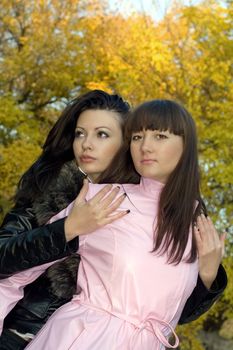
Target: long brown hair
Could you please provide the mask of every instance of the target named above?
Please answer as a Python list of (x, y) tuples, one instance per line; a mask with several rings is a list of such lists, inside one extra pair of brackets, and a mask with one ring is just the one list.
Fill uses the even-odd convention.
[(20, 180), (15, 198), (16, 204), (21, 206), (29, 202), (33, 202), (36, 197), (45, 191), (51, 180), (57, 176), (62, 166), (67, 162), (74, 159), (73, 142), (75, 135), (75, 129), (77, 121), (81, 113), (86, 110), (104, 110), (117, 112), (121, 123), (122, 131), (130, 106), (120, 95), (114, 94), (110, 94), (101, 90), (94, 90), (81, 95), (69, 102), (52, 128), (49, 133), (42, 148), (42, 152), (40, 156), (24, 174)]
[[(153, 100), (142, 104), (133, 111), (129, 117), (125, 129), (125, 138), (129, 145), (132, 133), (144, 130), (151, 130), (168, 131), (183, 138), (183, 153), (179, 162), (174, 170), (170, 175), (160, 195), (157, 222), (157, 226), (155, 231), (153, 251), (162, 254), (168, 251), (168, 262), (178, 264), (181, 260), (184, 254), (188, 242), (190, 225), (192, 230), (197, 217), (203, 211), (206, 215), (206, 209), (200, 194), (200, 177), (198, 163), (197, 140), (195, 122), (187, 110), (176, 102), (168, 100)], [(196, 243), (193, 235), (191, 251), (186, 261), (190, 263), (196, 259), (197, 255)]]

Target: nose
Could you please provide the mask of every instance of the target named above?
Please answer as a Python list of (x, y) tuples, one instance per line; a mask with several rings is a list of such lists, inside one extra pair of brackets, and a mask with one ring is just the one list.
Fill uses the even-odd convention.
[(141, 145), (141, 150), (143, 153), (147, 153), (152, 151), (151, 144), (149, 137), (144, 137), (142, 142)]
[(83, 150), (85, 150), (89, 149), (89, 150), (93, 149), (93, 145), (90, 137), (88, 136), (87, 136), (83, 139), (82, 146)]

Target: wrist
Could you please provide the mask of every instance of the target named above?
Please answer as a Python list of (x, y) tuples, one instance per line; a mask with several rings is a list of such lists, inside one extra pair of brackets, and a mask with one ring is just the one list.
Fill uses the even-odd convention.
[(64, 230), (67, 243), (68, 242), (70, 241), (79, 235), (72, 224), (72, 221), (71, 223), (68, 216), (65, 220), (64, 225)]
[(214, 282), (216, 278), (216, 275), (208, 276), (201, 274), (200, 273), (200, 277), (205, 287), (209, 290), (210, 290), (212, 285)]

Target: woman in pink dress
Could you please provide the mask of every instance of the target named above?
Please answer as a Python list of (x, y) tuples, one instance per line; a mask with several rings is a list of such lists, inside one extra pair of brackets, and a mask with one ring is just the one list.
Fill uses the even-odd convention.
[[(142, 104), (134, 111), (129, 119), (126, 131), (126, 138), (130, 143), (130, 151), (135, 169), (142, 177), (139, 185), (128, 184), (120, 186), (119, 196), (125, 192), (126, 198), (119, 208), (123, 212), (130, 211), (129, 213), (90, 234), (80, 236), (80, 245), (79, 252), (81, 259), (77, 282), (82, 291), (69, 302), (57, 310), (32, 342), (28, 345), (27, 349), (94, 350), (158, 350), (178, 347), (178, 339), (174, 331), (185, 303), (196, 284), (198, 273), (197, 251), (194, 237), (195, 223), (199, 214), (206, 211), (200, 195), (195, 125), (189, 113), (177, 103), (166, 100), (156, 100)], [(51, 222), (68, 215), (66, 222), (67, 231), (72, 230), (73, 220), (72, 214), (75, 203), (71, 203), (67, 208), (53, 218)], [(85, 200), (90, 201), (103, 185), (90, 184)], [(83, 128), (77, 124), (76, 136), (83, 138)], [(168, 339), (172, 332), (175, 338), (172, 344)], [(39, 267), (36, 272), (42, 272), (47, 265)], [(200, 228), (205, 219), (199, 218)], [(132, 163), (129, 157), (129, 170)]]

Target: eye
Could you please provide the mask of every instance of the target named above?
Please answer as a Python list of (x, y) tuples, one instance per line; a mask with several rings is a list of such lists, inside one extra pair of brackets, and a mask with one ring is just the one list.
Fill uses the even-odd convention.
[(75, 133), (75, 138), (79, 138), (84, 137), (84, 132), (80, 130), (76, 130)]
[(131, 138), (131, 141), (138, 141), (142, 139), (142, 136), (138, 134), (133, 134)]
[(158, 140), (167, 139), (168, 138), (167, 135), (166, 135), (162, 133), (157, 133), (156, 135), (155, 133), (155, 138)]
[(110, 136), (104, 131), (98, 131), (97, 136), (100, 138), (107, 138)]

